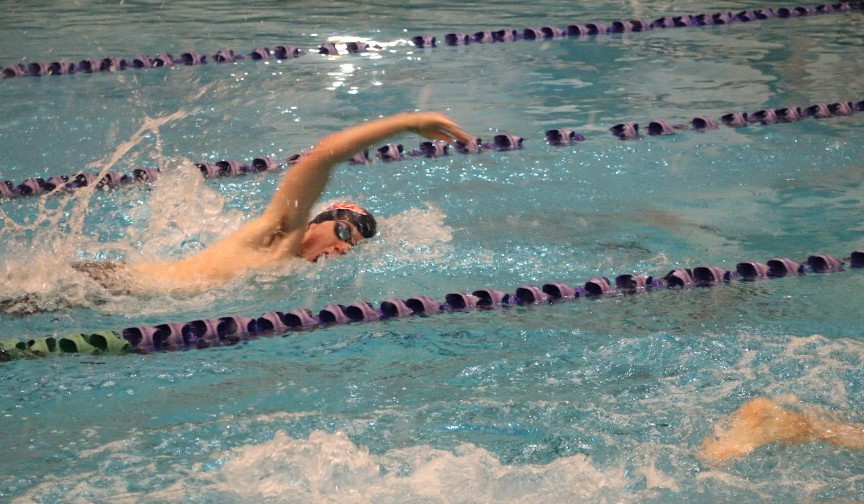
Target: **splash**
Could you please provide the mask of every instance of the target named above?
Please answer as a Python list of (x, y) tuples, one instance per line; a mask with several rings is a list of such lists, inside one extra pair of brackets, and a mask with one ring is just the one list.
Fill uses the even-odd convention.
[[(94, 186), (41, 198), (22, 201), (10, 210), (0, 209), (6, 250), (0, 259), (0, 312), (23, 314), (50, 311), (73, 307), (97, 307), (109, 304), (118, 297), (69, 267), (73, 261), (84, 259), (107, 260), (137, 260), (159, 256), (171, 257), (188, 251), (239, 225), (243, 218), (240, 212), (225, 211), (225, 201), (217, 191), (207, 186), (200, 175), (188, 161), (167, 158), (162, 152), (161, 129), (196, 112), (181, 110), (161, 117), (144, 119), (140, 128), (108, 155), (89, 167), (98, 169), (100, 178), (110, 171), (135, 148), (146, 147), (164, 175), (152, 186), (111, 193), (112, 205), (103, 190)], [(125, 229), (116, 229), (117, 223), (130, 222)]]
[(221, 491), (248, 499), (285, 500), (296, 502), (536, 502), (574, 502), (616, 496), (625, 484), (623, 472), (616, 469), (602, 471), (594, 467), (586, 456), (580, 455), (558, 459), (547, 465), (502, 465), (493, 454), (475, 445), (463, 444), (452, 452), (420, 446), (390, 451), (380, 456), (370, 454), (368, 450), (351, 442), (344, 433), (332, 434), (316, 431), (308, 439), (294, 440), (280, 431), (272, 441), (235, 450), (221, 472), (224, 482), (219, 485)]
[[(120, 464), (111, 473), (79, 472), (75, 481), (55, 477), (31, 489), (18, 503), (66, 488), (65, 500), (110, 498), (114, 502), (160, 502), (185, 498), (195, 500), (205, 496), (208, 501), (223, 502), (362, 503), (402, 503), (503, 502), (512, 503), (559, 502), (619, 502), (636, 501), (626, 490), (627, 480), (621, 468), (599, 469), (584, 454), (560, 458), (545, 465), (503, 465), (489, 451), (471, 444), (464, 444), (451, 451), (419, 446), (393, 450), (377, 455), (354, 443), (343, 432), (329, 433), (315, 430), (305, 439), (294, 439), (280, 431), (270, 441), (242, 446), (228, 452), (213, 454), (215, 470), (201, 465), (148, 460), (134, 455), (124, 455), (129, 449), (128, 443), (116, 444), (89, 454), (107, 455)], [(142, 474), (171, 474), (171, 484), (164, 486), (164, 479), (141, 478)], [(157, 488), (139, 489), (151, 485)]]

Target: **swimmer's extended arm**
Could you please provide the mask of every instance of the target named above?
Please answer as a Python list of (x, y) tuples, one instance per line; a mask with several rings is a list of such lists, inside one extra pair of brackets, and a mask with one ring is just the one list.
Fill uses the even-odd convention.
[(334, 166), (376, 143), (396, 134), (411, 131), (427, 138), (448, 141), (459, 140), (467, 143), (471, 138), (461, 130), (457, 124), (443, 114), (432, 112), (408, 112), (370, 121), (327, 136), (320, 141), (287, 172), (261, 219), (267, 225), (285, 234), (305, 230), (311, 208), (325, 189)]
[(236, 231), (207, 248), (182, 260), (165, 263), (140, 263), (133, 266), (136, 272), (150, 284), (169, 282), (177, 291), (193, 291), (205, 288), (215, 282), (227, 281), (245, 270), (267, 266), (273, 261), (295, 256), (301, 245), (307, 224), (309, 211), (324, 189), (334, 166), (373, 144), (393, 135), (411, 130), (429, 139), (471, 141), (449, 117), (431, 112), (401, 113), (368, 122), (325, 137), (286, 173), (272, 200), (261, 217), (248, 222)]

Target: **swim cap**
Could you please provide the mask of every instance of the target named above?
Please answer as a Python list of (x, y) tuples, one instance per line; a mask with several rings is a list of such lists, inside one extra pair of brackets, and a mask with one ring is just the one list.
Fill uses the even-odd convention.
[(309, 223), (319, 223), (332, 220), (343, 220), (349, 222), (355, 226), (364, 238), (371, 238), (376, 234), (377, 228), (377, 224), (373, 215), (367, 210), (357, 205), (345, 201), (332, 204), (323, 211), (314, 217)]

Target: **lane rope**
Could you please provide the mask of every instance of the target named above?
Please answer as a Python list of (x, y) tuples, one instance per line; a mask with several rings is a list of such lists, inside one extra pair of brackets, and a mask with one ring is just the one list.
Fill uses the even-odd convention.
[[(663, 118), (649, 121), (647, 131), (634, 121), (619, 123), (609, 128), (610, 134), (622, 140), (635, 140), (643, 138), (645, 133), (650, 136), (668, 136), (682, 130), (701, 132), (718, 129), (721, 124), (735, 129), (757, 124), (764, 126), (797, 122), (808, 118), (819, 119), (846, 117), (864, 110), (864, 100), (814, 104), (802, 107), (798, 106), (760, 109), (750, 113), (742, 111), (729, 112), (715, 118), (704, 115), (695, 117), (687, 123), (671, 123)], [(81, 171), (74, 174), (29, 178), (17, 184), (8, 180), (0, 180), (0, 202), (21, 197), (61, 193), (94, 185), (99, 189), (111, 189), (137, 183), (154, 182), (160, 175), (158, 168), (134, 168), (131, 175), (117, 172), (101, 174)], [(486, 151), (512, 151), (524, 148), (524, 137), (500, 132), (494, 135), (491, 142), (484, 142), (480, 137), (466, 144), (460, 142), (452, 145), (439, 141), (424, 141), (417, 148), (406, 151), (404, 144), (388, 144), (378, 147), (371, 157), (368, 149), (355, 154), (348, 162), (353, 165), (366, 165), (378, 160), (384, 162), (393, 162), (415, 157), (437, 158), (449, 156), (454, 151), (464, 154), (476, 154)], [(296, 152), (281, 162), (267, 156), (256, 157), (249, 163), (237, 159), (195, 163), (205, 178), (237, 177), (253, 174), (279, 172), (284, 166), (295, 164), (304, 154)], [(567, 127), (545, 130), (545, 141), (552, 146), (570, 146), (587, 140), (585, 135)]]
[[(751, 282), (804, 275), (808, 273), (825, 274), (843, 272), (846, 262), (824, 253), (809, 255), (804, 263), (799, 263), (787, 258), (777, 257), (764, 262), (751, 261), (739, 262), (732, 271), (716, 266), (703, 266), (675, 269), (660, 277), (637, 273), (622, 274), (612, 280), (603, 276), (595, 276), (576, 287), (560, 282), (548, 282), (541, 286), (523, 285), (508, 293), (489, 288), (448, 293), (441, 301), (421, 294), (404, 299), (388, 298), (376, 305), (362, 300), (347, 304), (328, 304), (316, 313), (308, 309), (290, 309), (286, 311), (268, 311), (256, 317), (235, 314), (189, 321), (127, 327), (118, 331), (104, 330), (88, 333), (74, 333), (58, 338), (52, 336), (24, 339), (0, 339), (0, 361), (67, 353), (110, 354), (147, 353), (165, 351), (206, 348), (225, 345), (234, 345), (261, 337), (285, 335), (343, 324), (384, 321), (391, 319), (478, 310), (503, 310), (518, 306), (542, 305), (586, 299), (640, 294), (663, 289), (687, 290), (721, 286), (734, 281)], [(852, 252), (848, 260), (851, 268), (864, 268), (864, 248)]]
[[(523, 29), (503, 29), (485, 30), (470, 34), (459, 32), (447, 33), (444, 37), (445, 45), (460, 46), (471, 44), (489, 44), (505, 42), (591, 37), (612, 34), (643, 32), (655, 29), (683, 28), (761, 22), (778, 19), (791, 19), (806, 16), (846, 13), (856, 10), (864, 10), (864, 1), (822, 4), (814, 6), (780, 7), (776, 9), (769, 7), (738, 12), (703, 13), (660, 17), (653, 21), (641, 20), (617, 20), (606, 23), (591, 22), (582, 24), (570, 24), (565, 27), (551, 26), (528, 27)], [(165, 68), (176, 66), (201, 66), (211, 61), (220, 64), (236, 63), (248, 59), (254, 61), (274, 60), (284, 61), (298, 58), (310, 52), (290, 45), (279, 45), (272, 48), (256, 47), (246, 55), (231, 49), (222, 49), (210, 56), (195, 51), (181, 52), (178, 57), (166, 51), (153, 56), (143, 54), (129, 58), (113, 56), (98, 58), (85, 58), (76, 63), (68, 60), (48, 62), (16, 62), (1, 68), (0, 79), (27, 77), (61, 76)], [(327, 41), (314, 50), (325, 56), (363, 53), (371, 49), (381, 49), (361, 41), (353, 41), (343, 44)], [(418, 48), (437, 48), (436, 35), (424, 34), (411, 37), (411, 42)]]

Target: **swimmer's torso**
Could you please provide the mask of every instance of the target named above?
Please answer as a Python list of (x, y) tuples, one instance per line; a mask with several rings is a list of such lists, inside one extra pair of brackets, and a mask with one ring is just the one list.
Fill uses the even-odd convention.
[(252, 221), (236, 232), (194, 255), (179, 260), (132, 263), (109, 263), (88, 262), (72, 264), (74, 268), (84, 272), (110, 290), (115, 291), (119, 290), (134, 293), (175, 292), (196, 292), (227, 282), (251, 270), (262, 270), (271, 269), (281, 264), (287, 259), (296, 256), (303, 233), (284, 234), (272, 231), (272, 226), (264, 231), (257, 221)]

